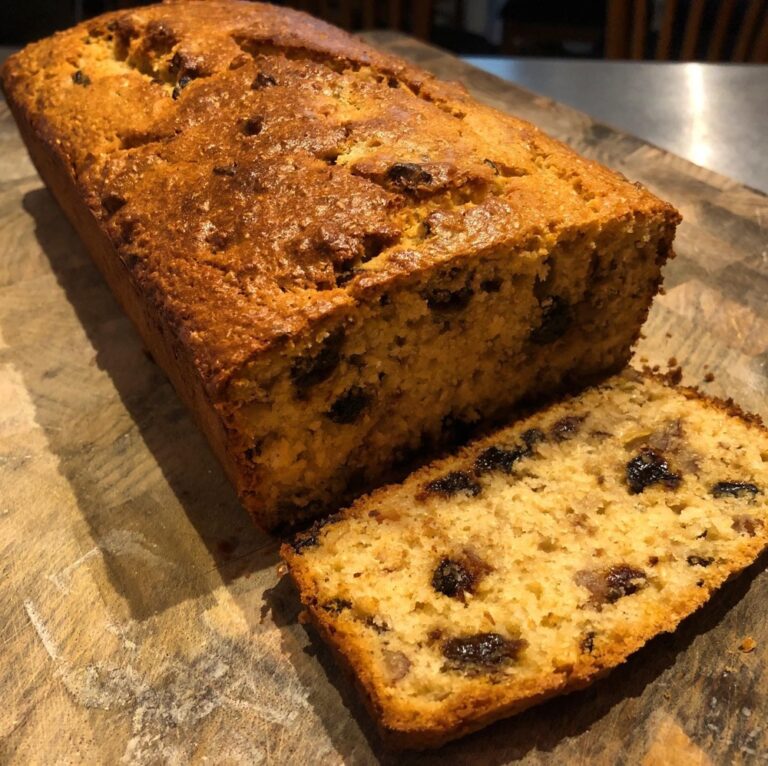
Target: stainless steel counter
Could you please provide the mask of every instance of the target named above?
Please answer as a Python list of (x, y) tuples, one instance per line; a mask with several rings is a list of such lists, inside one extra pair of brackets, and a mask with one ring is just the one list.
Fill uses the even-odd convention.
[(768, 193), (768, 66), (760, 65), (595, 61), (553, 59), (464, 57), (465, 61), (512, 82), (588, 113), (597, 120), (632, 134), (701, 165)]

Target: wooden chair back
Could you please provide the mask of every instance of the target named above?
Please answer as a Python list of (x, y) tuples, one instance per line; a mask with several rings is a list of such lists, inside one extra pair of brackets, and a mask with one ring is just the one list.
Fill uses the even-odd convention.
[[(670, 60), (673, 56), (674, 29), (680, 21), (678, 14), (686, 14), (679, 51), (679, 60), (694, 60), (698, 50), (705, 46), (705, 61), (768, 62), (768, 0), (748, 0), (737, 7), (737, 0), (722, 0), (718, 3), (713, 27), (707, 41), (702, 40), (702, 29), (706, 0), (692, 0), (684, 4), (676, 0), (664, 0), (660, 24), (653, 51), (649, 53), (648, 46), (653, 3), (646, 0), (608, 0), (605, 42), (605, 58), (613, 58)], [(728, 45), (729, 31), (734, 43)]]
[(405, 31), (422, 40), (429, 40), (431, 36), (433, 8), (433, 0), (346, 0), (289, 0), (284, 4), (310, 13), (329, 22), (348, 30), (373, 29), (382, 27), (397, 30)]

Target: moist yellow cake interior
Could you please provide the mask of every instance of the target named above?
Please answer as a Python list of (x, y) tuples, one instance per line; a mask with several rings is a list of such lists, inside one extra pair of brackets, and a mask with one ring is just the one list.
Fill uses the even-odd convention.
[(444, 463), (419, 472), (403, 485), (379, 491), (330, 524), (299, 537), (289, 554), (307, 603), (333, 626), (341, 646), (354, 647), (357, 661), (368, 665), (367, 677), (381, 703), (428, 716), (486, 689), (506, 687), (509, 698), (566, 685), (573, 674), (587, 677), (608, 666), (705, 600), (710, 589), (747, 562), (764, 545), (768, 513), (768, 435), (715, 407), (672, 390), (655, 381), (640, 382), (630, 373), (497, 434)]

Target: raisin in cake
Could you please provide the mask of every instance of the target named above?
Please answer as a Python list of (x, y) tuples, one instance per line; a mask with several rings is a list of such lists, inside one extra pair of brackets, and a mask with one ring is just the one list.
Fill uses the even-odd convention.
[(469, 446), (457, 455), (415, 473), (401, 485), (379, 490), (322, 526), (320, 522), (282, 550), (312, 620), (351, 669), (382, 732), (395, 744), (416, 747), (434, 746), (516, 712), (547, 697), (579, 687), (618, 664), (657, 633), (674, 629), (680, 620), (703, 604), (724, 580), (753, 561), (768, 542), (768, 433), (759, 423), (727, 407), (630, 371)]
[(573, 152), (525, 122), (477, 103), (467, 93), (308, 15), (259, 3), (189, 0), (109, 13), (30, 46), (8, 60), (2, 72), (2, 86), (38, 170), (79, 232), (151, 352), (196, 415), (245, 504), (267, 528), (316, 513), (378, 482), (415, 451), (437, 448), (465, 426), (493, 419), (528, 395), (576, 385), (624, 365), (659, 283), (661, 267), (670, 254), (678, 213), (647, 191)]

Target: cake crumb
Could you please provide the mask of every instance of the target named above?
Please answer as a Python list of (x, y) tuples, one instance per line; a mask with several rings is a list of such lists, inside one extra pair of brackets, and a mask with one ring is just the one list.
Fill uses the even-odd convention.
[(715, 378), (714, 374), (711, 372), (707, 372), (704, 376), (703, 380), (707, 383), (713, 382)]
[(740, 643), (739, 648), (742, 652), (747, 653), (753, 652), (757, 645), (756, 641), (750, 636), (746, 636)]
[(282, 577), (288, 573), (288, 569), (287, 565), (285, 563), (281, 564), (277, 567), (277, 576)]
[(683, 367), (677, 366), (668, 370), (668, 371), (665, 377), (670, 384), (674, 385), (678, 385), (682, 380), (683, 375), (682, 368)]

